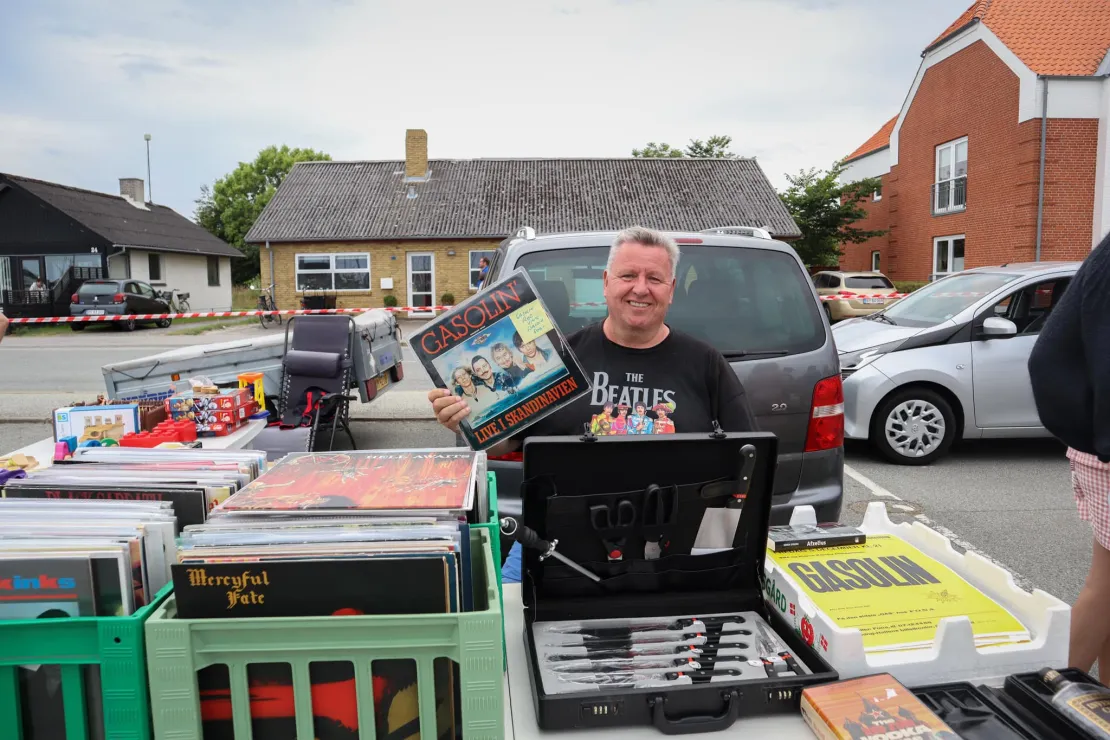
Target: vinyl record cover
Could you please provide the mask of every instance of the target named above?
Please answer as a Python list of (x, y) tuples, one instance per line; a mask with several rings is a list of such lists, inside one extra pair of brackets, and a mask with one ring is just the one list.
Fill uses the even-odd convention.
[(91, 562), (86, 558), (69, 558), (35, 558), (0, 560), (0, 620), (22, 620), (66, 616), (93, 616), (97, 614)]
[(823, 740), (881, 740), (887, 738), (913, 738), (917, 740), (958, 740), (959, 736), (916, 697), (889, 674), (880, 674), (807, 688), (803, 691), (801, 705), (803, 718), (817, 737)]
[(448, 389), (468, 403), (472, 413), (459, 427), (470, 448), (482, 451), (520, 431), (591, 390), (589, 381), (525, 271), (520, 269), (419, 329), (409, 342), (437, 387)]
[(476, 490), (476, 458), (474, 452), (461, 448), (444, 449), (361, 451), (318, 453), (295, 453), (287, 455), (260, 477), (218, 506), (221, 512), (311, 510), (322, 511), (349, 510), (386, 512), (391, 511), (432, 511), (463, 512), (472, 507)]
[(202, 487), (181, 487), (154, 485), (141, 486), (135, 485), (113, 485), (108, 482), (91, 482), (86, 485), (74, 485), (58, 486), (36, 483), (32, 478), (8, 482), (3, 490), (4, 498), (33, 498), (102, 501), (168, 501), (172, 503), (179, 529), (192, 524), (199, 524), (205, 521), (209, 510), (206, 489)]

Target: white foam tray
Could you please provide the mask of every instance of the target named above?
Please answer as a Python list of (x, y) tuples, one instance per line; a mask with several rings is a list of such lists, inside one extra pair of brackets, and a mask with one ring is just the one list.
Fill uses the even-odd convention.
[[(839, 628), (815, 606), (793, 579), (767, 559), (765, 596), (769, 604), (800, 633), (803, 618), (813, 626), (813, 646), (845, 679), (887, 671), (908, 687), (965, 680), (1000, 686), (1007, 675), (1067, 665), (1071, 607), (1043, 590), (1027, 592), (1017, 586), (1012, 573), (974, 552), (959, 553), (945, 536), (919, 522), (895, 524), (889, 519), (884, 502), (871, 502), (860, 528), (867, 534), (891, 534), (899, 537), (949, 568), (1012, 612), (1030, 631), (1033, 640), (1026, 644), (976, 648), (970, 621), (966, 616), (941, 619), (932, 648), (888, 653), (865, 653), (860, 630)], [(794, 509), (791, 524), (817, 523), (812, 506), (804, 506)], [(781, 596), (772, 597), (776, 588)]]

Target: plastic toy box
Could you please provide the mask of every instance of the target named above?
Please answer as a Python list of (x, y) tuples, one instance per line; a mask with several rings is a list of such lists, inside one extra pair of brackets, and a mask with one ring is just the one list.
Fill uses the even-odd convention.
[[(889, 534), (897, 536), (945, 566), (1010, 611), (1032, 635), (1029, 642), (977, 648), (968, 616), (941, 618), (932, 647), (913, 650), (866, 653), (860, 630), (841, 628), (816, 608), (795, 580), (768, 557), (764, 565), (764, 598), (845, 679), (877, 673), (889, 673), (909, 688), (947, 682), (972, 681), (1000, 687), (1008, 675), (1038, 670), (1046, 666), (1067, 665), (1071, 607), (1041, 589), (1028, 593), (1017, 586), (1012, 573), (974, 552), (958, 552), (947, 537), (919, 522), (893, 524), (882, 501), (870, 503), (860, 529), (867, 534)], [(816, 523), (813, 507), (796, 507), (792, 519), (793, 524)]]

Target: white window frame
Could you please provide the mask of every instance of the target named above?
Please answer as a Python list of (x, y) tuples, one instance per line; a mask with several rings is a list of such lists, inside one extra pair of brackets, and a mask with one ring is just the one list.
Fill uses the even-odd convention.
[(874, 190), (872, 200), (874, 202), (880, 202), (882, 199), (882, 195), (881, 190)]
[[(339, 293), (372, 293), (372, 278), (370, 253), (366, 252), (357, 253), (339, 252), (335, 253), (327, 252), (317, 252), (315, 253), (297, 253), (294, 257), (294, 280), (295, 292), (303, 294), (306, 289), (302, 289), (299, 284), (299, 275), (313, 275), (326, 274), (331, 276), (332, 287), (324, 288), (307, 288), (309, 292), (323, 290)], [(367, 274), (367, 288), (349, 289), (336, 289), (334, 277), (336, 273), (363, 273)], [(365, 258), (367, 266), (365, 270), (359, 269), (335, 269), (336, 259), (344, 257)], [(319, 258), (325, 256), (329, 258), (329, 269), (312, 269), (302, 270), (299, 266), (301, 257), (312, 258)]]
[[(970, 155), (967, 136), (938, 145), (935, 149), (932, 210), (934, 214), (942, 214), (966, 211), (967, 192), (966, 187), (967, 172), (960, 176), (956, 176), (956, 152), (959, 145), (963, 144), (966, 152), (965, 162), (969, 161)], [(944, 150), (951, 150), (951, 166), (950, 177), (945, 180), (940, 179), (941, 157)], [(958, 205), (953, 204), (956, 187), (956, 182), (961, 179), (965, 180), (964, 202)], [(939, 197), (941, 190), (941, 185), (946, 183), (949, 185), (949, 204), (943, 208), (939, 207)]]
[[(431, 289), (430, 302), (432, 306), (438, 305), (439, 297), (436, 290), (436, 268), (434, 252), (408, 252), (405, 257), (406, 263), (406, 296), (408, 296), (408, 304), (412, 305), (413, 283), (412, 257), (425, 256), (430, 257), (430, 263)], [(433, 309), (428, 311), (411, 311), (407, 314), (411, 317), (431, 317), (437, 315)], [(417, 272), (425, 272), (421, 270)]]
[[(931, 269), (930, 279), (934, 280), (940, 277), (962, 271), (966, 269), (966, 258), (967, 254), (966, 235), (962, 234), (934, 237), (933, 242)], [(954, 242), (957, 240), (964, 240), (964, 266), (959, 270), (953, 270), (953, 262)], [(947, 242), (948, 271), (944, 272), (937, 272), (937, 257), (939, 245), (943, 242)]]
[(490, 249), (486, 250), (468, 250), (468, 287), (470, 292), (477, 292), (478, 288), (474, 285), (474, 277), (475, 273), (480, 273), (480, 267), (477, 268), (473, 267), (473, 255), (480, 254), (487, 256), (492, 266), (493, 257), (496, 253), (496, 249)]
[(873, 250), (871, 253), (871, 264), (870, 262), (872, 272), (880, 272), (881, 260), (881, 255), (880, 250)]
[[(147, 252), (147, 259), (148, 263), (147, 265), (148, 279), (151, 284), (165, 285), (167, 281), (165, 270), (165, 260), (162, 254), (154, 252)], [(156, 278), (150, 274), (150, 264), (157, 263), (159, 276)]]

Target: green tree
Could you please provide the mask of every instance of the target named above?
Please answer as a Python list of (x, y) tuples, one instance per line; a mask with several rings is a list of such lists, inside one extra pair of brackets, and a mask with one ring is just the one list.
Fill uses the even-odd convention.
[(802, 170), (795, 176), (786, 175), (791, 186), (780, 195), (803, 235), (792, 245), (807, 266), (834, 266), (842, 255), (841, 244), (860, 243), (885, 234), (886, 230), (863, 230), (852, 225), (867, 215), (861, 204), (881, 188), (881, 179), (869, 178), (848, 183), (839, 182), (845, 167), (844, 162), (836, 162), (827, 172), (816, 169)]
[(692, 139), (683, 151), (665, 143), (650, 142), (642, 149), (632, 149), (632, 156), (647, 158), (679, 158), (683, 157), (698, 158), (723, 158), (734, 159), (739, 157), (729, 150), (732, 141), (731, 137), (724, 135), (714, 135), (703, 141), (699, 139)]
[(683, 151), (672, 147), (671, 145), (664, 143), (649, 142), (643, 149), (632, 149), (632, 157), (651, 158), (680, 158), (684, 156)]
[(205, 185), (201, 186), (201, 196), (196, 200), (195, 219), (207, 231), (243, 252), (245, 257), (232, 259), (232, 276), (234, 284), (245, 284), (259, 275), (258, 246), (244, 243), (246, 235), (295, 163), (305, 161), (329, 161), (331, 155), (310, 149), (293, 148), (283, 145), (268, 147), (260, 151), (252, 162), (242, 162), (230, 173), (215, 181), (212, 187)]

